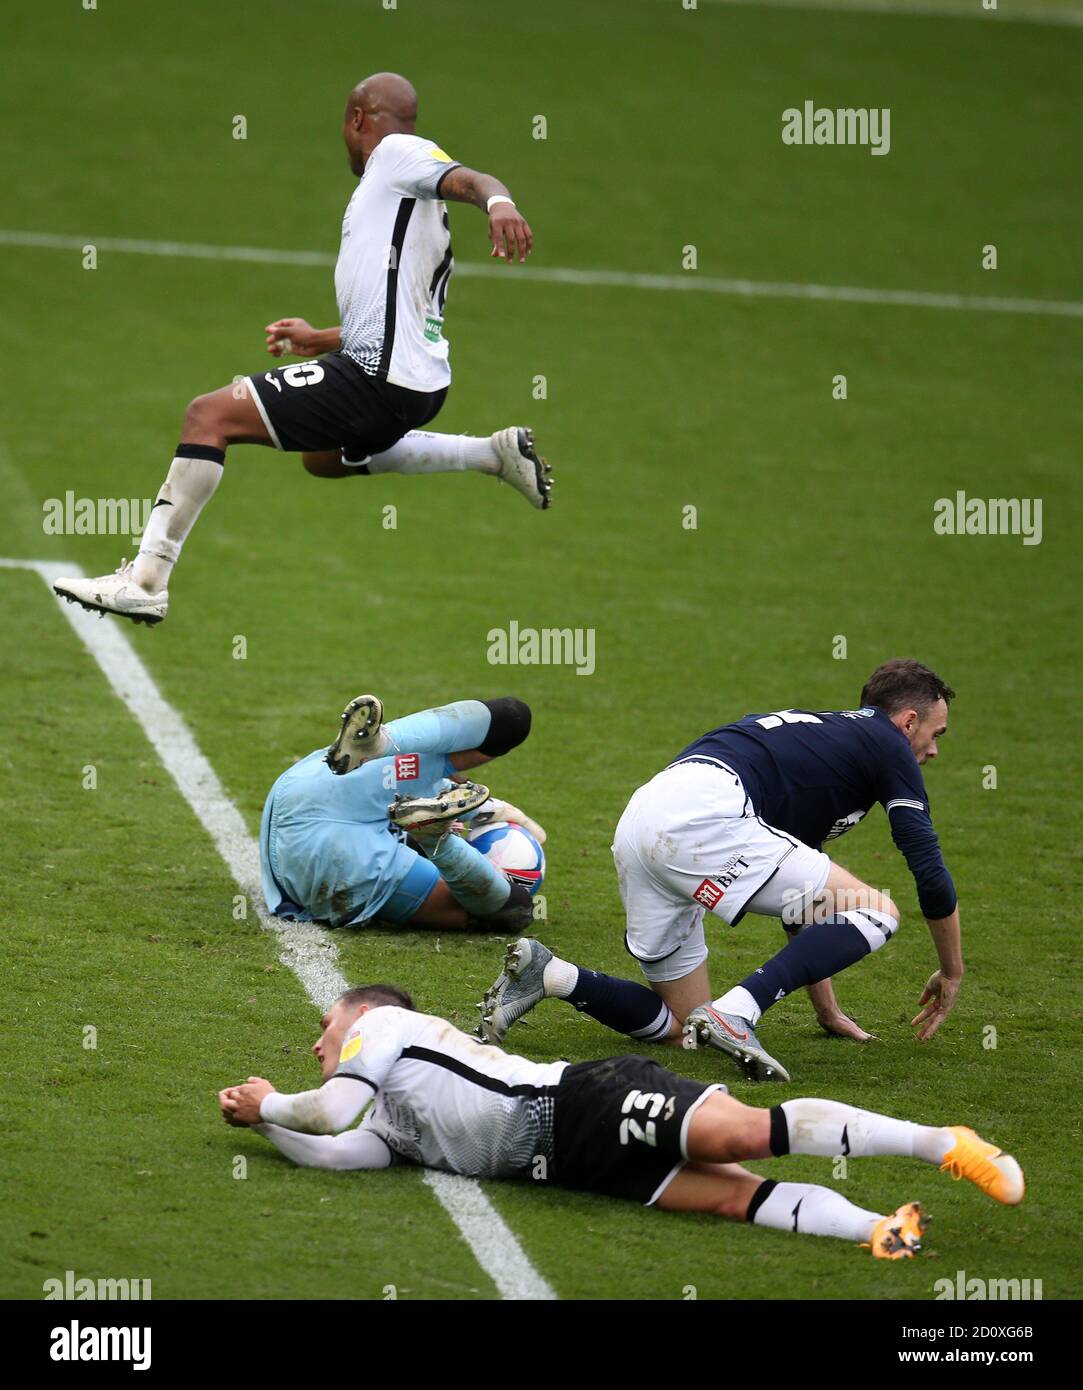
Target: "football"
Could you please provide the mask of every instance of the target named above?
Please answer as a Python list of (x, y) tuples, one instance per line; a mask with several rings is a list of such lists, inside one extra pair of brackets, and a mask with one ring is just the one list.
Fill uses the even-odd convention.
[(542, 847), (534, 836), (521, 826), (507, 822), (494, 822), (467, 832), (467, 839), (513, 882), (523, 884), (533, 896), (538, 892), (544, 880), (545, 870), (545, 857)]

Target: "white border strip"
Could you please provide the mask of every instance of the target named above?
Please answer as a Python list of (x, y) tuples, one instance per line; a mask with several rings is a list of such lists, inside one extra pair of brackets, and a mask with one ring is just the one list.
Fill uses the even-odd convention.
[(254, 378), (250, 375), (244, 379), (248, 391), (255, 404), (270, 438), (277, 449), (282, 450), (281, 443), (276, 431), (268, 415), (264, 404), (255, 385)]
[[(715, 294), (728, 296), (841, 302), (973, 312), (1036, 315), (1083, 318), (1083, 302), (985, 296), (802, 283), (770, 282), (703, 276), (696, 272), (674, 275), (568, 268), (516, 267), (516, 275), (530, 282)], [(37, 249), (80, 251), (89, 244), (101, 252), (311, 267), (333, 267), (336, 257), (327, 253), (107, 237), (96, 238), (0, 229), (0, 245)], [(507, 279), (507, 268), (488, 263), (456, 262), (455, 273), (467, 277)]]
[[(281, 961), (295, 973), (314, 1004), (323, 1011), (348, 985), (337, 967), (337, 950), (324, 931), (310, 923), (288, 923), (263, 912), (258, 844), (177, 710), (164, 699), (147, 669), (116, 620), (89, 613), (75, 605), (63, 603), (60, 610), (98, 664), (115, 694), (128, 707), (198, 820), (202, 823), (239, 887), (256, 910), (261, 926), (277, 935)], [(425, 1180), (504, 1299), (554, 1300), (557, 1295), (527, 1259), (515, 1236), (474, 1180), (448, 1174), (426, 1173)], [(0, 568), (34, 570), (49, 589), (56, 578), (81, 574), (78, 566), (60, 563), (0, 558)]]
[(956, 20), (965, 19), (994, 24), (1024, 23), (1058, 27), (1083, 27), (1083, 10), (1038, 9), (1031, 10), (1013, 8), (1013, 0), (999, 0), (998, 9), (990, 11), (983, 8), (980, 0), (930, 0), (900, 0), (699, 0), (700, 4), (760, 9), (807, 10), (820, 12), (882, 15)]

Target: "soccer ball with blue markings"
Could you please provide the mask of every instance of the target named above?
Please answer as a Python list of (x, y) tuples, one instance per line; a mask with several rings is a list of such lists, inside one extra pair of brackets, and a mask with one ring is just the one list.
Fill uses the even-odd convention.
[(494, 822), (467, 832), (467, 838), (489, 861), (513, 882), (523, 885), (533, 896), (539, 891), (544, 880), (546, 863), (543, 850), (537, 839), (522, 826), (506, 822)]

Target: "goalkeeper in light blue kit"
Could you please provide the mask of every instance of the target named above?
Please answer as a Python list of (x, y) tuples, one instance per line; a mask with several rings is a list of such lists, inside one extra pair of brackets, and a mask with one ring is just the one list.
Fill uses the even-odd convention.
[(327, 922), (332, 927), (364, 925), (372, 920), (441, 929), (522, 924), (532, 920), (532, 895), (509, 879), (454, 830), (456, 822), (510, 821), (524, 826), (542, 843), (546, 832), (515, 807), (491, 797), (487, 787), (465, 779), (462, 774), (517, 747), (529, 734), (532, 713), (524, 702), (508, 697), (485, 701), (463, 700), (384, 723), (382, 703), (373, 695), (352, 699), (343, 713), (339, 735), (330, 748), (316, 750), (282, 774), (273, 785), (264, 806), (260, 832), (260, 857), (264, 896), (269, 910), (280, 917)]

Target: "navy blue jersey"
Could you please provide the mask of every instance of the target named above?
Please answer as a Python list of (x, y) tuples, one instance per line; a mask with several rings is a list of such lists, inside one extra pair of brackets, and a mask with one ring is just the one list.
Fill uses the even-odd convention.
[(790, 834), (816, 849), (854, 827), (878, 801), (886, 808), (894, 841), (915, 877), (922, 914), (938, 920), (952, 913), (958, 900), (932, 825), (922, 772), (907, 739), (880, 708), (866, 707), (858, 710), (814, 713), (797, 709), (747, 717), (703, 735), (686, 748), (675, 761), (691, 758), (722, 762), (740, 776), (756, 814), (769, 825)]

